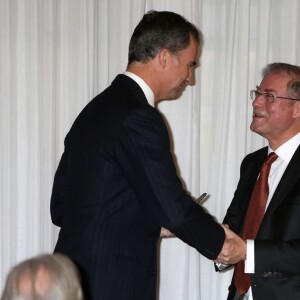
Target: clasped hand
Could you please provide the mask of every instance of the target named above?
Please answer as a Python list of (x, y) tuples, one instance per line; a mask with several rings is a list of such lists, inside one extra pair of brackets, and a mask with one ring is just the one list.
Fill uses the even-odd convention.
[[(239, 236), (229, 229), (228, 225), (221, 224), (225, 232), (226, 237), (221, 251), (215, 262), (220, 263), (227, 264), (232, 265), (230, 264), (235, 264), (241, 260), (244, 260), (246, 257), (246, 241), (242, 240)], [(167, 229), (162, 227), (161, 230), (160, 236), (163, 237), (174, 237), (175, 235)]]
[(226, 238), (221, 251), (217, 258), (215, 262), (227, 264), (232, 265), (230, 264), (235, 264), (242, 260), (246, 260), (246, 248), (247, 250), (246, 241), (242, 240), (239, 236), (229, 229), (228, 225), (221, 224), (223, 225), (221, 225), (225, 231)]

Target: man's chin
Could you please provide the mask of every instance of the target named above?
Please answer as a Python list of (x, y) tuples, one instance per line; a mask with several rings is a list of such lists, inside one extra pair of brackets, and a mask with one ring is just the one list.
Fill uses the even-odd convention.
[(258, 134), (260, 134), (261, 131), (263, 127), (255, 122), (252, 122), (250, 125), (250, 130)]
[(179, 89), (178, 89), (175, 94), (174, 97), (170, 98), (173, 100), (177, 99), (181, 97), (185, 89), (183, 88)]
[(159, 102), (163, 101), (176, 100), (182, 96), (184, 89), (178, 89), (172, 94), (170, 93), (169, 95), (162, 99), (157, 102)]

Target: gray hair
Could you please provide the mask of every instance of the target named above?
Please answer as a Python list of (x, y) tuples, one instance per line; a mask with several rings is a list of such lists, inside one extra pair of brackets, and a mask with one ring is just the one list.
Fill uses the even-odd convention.
[(287, 85), (286, 90), (290, 98), (300, 99), (300, 67), (298, 66), (285, 63), (280, 63), (276, 62), (278, 63), (273, 63), (266, 65), (266, 66), (262, 71), (262, 77), (264, 78), (269, 75), (272, 74), (279, 74), (281, 73), (288, 74), (291, 78)]
[[(1, 300), (83, 300), (83, 294), (81, 286), (79, 273), (74, 263), (70, 259), (63, 255), (59, 254), (45, 254), (24, 261), (12, 268), (7, 277), (5, 286)], [(39, 284), (43, 281), (43, 288)], [(24, 287), (26, 287), (26, 292), (24, 292)]]

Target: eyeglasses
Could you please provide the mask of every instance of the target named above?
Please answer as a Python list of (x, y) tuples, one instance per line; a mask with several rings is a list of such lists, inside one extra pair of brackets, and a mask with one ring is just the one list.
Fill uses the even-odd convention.
[(265, 102), (272, 103), (278, 98), (283, 99), (293, 100), (300, 101), (300, 99), (291, 98), (287, 97), (283, 97), (271, 94), (271, 93), (266, 92), (262, 93), (257, 91), (258, 90), (251, 90), (250, 93), (250, 99), (254, 101), (257, 97), (262, 96), (262, 97)]

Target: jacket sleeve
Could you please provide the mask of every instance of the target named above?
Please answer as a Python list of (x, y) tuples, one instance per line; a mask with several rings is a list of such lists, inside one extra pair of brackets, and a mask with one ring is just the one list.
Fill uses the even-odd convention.
[(210, 259), (215, 259), (221, 251), (225, 237), (224, 231), (220, 225), (214, 221), (213, 217), (204, 211), (200, 206), (196, 205), (192, 199), (184, 189), (176, 173), (176, 170), (170, 150), (169, 139), (167, 130), (163, 120), (157, 111), (150, 107), (149, 109), (141, 108), (137, 109), (126, 118), (119, 134), (119, 143), (116, 151), (119, 163), (135, 191), (141, 208), (146, 215), (158, 226), (162, 226), (169, 229), (178, 237), (185, 242), (196, 249), (202, 254)]

